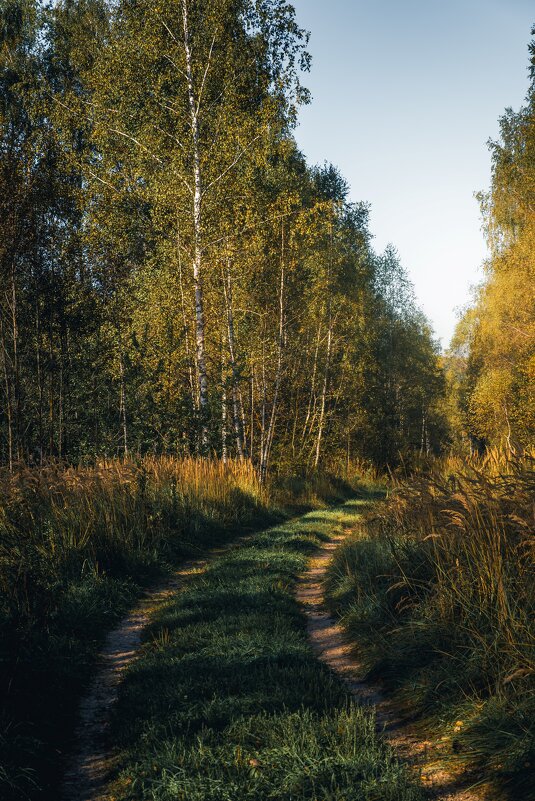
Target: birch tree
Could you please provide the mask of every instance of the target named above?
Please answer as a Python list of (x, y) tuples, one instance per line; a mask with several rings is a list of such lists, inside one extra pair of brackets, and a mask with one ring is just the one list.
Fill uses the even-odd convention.
[[(178, 3), (118, 3), (109, 41), (91, 78), (92, 90), (87, 112), (94, 124), (95, 141), (102, 156), (90, 168), (97, 180), (116, 187), (118, 191), (133, 191), (143, 195), (158, 226), (168, 229), (179, 217), (181, 230), (180, 247), (191, 268), (200, 450), (207, 452), (210, 436), (210, 382), (206, 344), (215, 332), (207, 319), (205, 294), (206, 270), (213, 270), (213, 242), (219, 238), (218, 215), (245, 160), (261, 164), (271, 141), (293, 122), (295, 104), (305, 98), (297, 77), (298, 61), (306, 67), (305, 36), (294, 21), (292, 8), (276, 0), (259, 4), (229, 0), (213, 2), (182, 0)], [(133, 176), (127, 179), (125, 164), (133, 165)]]

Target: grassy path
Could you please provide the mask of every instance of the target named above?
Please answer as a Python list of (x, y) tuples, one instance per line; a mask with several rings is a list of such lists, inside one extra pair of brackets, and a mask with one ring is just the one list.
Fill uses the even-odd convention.
[(317, 511), (252, 537), (211, 560), (203, 573), (191, 576), (183, 590), (161, 608), (147, 631), (142, 653), (125, 675), (112, 723), (110, 740), (117, 747), (114, 759), (116, 773), (106, 796), (117, 801), (180, 801), (262, 801), (266, 799), (304, 801), (418, 801), (422, 793), (377, 734), (373, 715), (354, 701), (344, 685), (315, 657), (307, 639), (306, 621), (294, 596), (297, 577), (306, 570), (308, 558), (320, 544), (355, 521), (359, 506), (351, 502), (335, 510)]

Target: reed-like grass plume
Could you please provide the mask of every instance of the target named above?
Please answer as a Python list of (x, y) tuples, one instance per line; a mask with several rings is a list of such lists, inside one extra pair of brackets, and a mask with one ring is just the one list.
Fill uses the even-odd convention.
[(499, 775), (504, 782), (513, 781), (517, 800), (535, 784), (535, 612), (534, 549), (535, 475), (532, 455), (515, 456), (491, 451), (485, 459), (468, 462), (449, 458), (406, 480), (398, 480), (387, 501), (373, 510), (363, 527), (338, 551), (328, 579), (329, 602), (339, 611), (352, 639), (364, 650), (369, 668), (394, 686), (406, 702), (435, 717), (443, 737), (451, 737), (455, 753), (479, 763), (487, 775)]

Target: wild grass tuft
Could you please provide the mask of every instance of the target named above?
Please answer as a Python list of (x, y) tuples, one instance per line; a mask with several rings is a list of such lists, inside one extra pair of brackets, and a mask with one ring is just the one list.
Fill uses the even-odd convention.
[(399, 483), (386, 503), (377, 506), (362, 528), (339, 549), (327, 579), (329, 601), (341, 615), (349, 635), (364, 650), (370, 670), (398, 688), (403, 698), (442, 723), (441, 735), (450, 738), (454, 753), (479, 765), (487, 776), (494, 776), (511, 789), (511, 799), (529, 798), (535, 784), (535, 595), (533, 566), (535, 475), (531, 458), (504, 459), (493, 453), (486, 463), (460, 464), (453, 460), (438, 465), (430, 472)]

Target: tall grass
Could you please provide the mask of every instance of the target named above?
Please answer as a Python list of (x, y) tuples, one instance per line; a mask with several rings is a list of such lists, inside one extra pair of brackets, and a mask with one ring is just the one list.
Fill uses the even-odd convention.
[(6, 474), (0, 478), (0, 621), (16, 620), (18, 625), (43, 623), (49, 618), (67, 584), (89, 576), (129, 574), (160, 565), (167, 560), (200, 547), (213, 535), (214, 529), (246, 521), (263, 503), (263, 493), (252, 466), (245, 462), (219, 462), (192, 459), (146, 458), (139, 461), (104, 461), (91, 468), (65, 468), (55, 464), (40, 470), (21, 469), (11, 476)]
[(93, 659), (107, 630), (125, 611), (144, 584), (154, 580), (177, 561), (231, 535), (238, 527), (266, 522), (267, 496), (250, 463), (149, 457), (136, 461), (102, 461), (92, 467), (48, 466), (42, 469), (19, 468), (13, 475), (5, 473), (0, 476), (0, 735), (0, 797), (39, 797), (39, 788), (53, 787), (61, 772), (61, 752), (66, 748), (75, 717), (77, 699), (89, 676)]
[(328, 594), (332, 605), (339, 610), (350, 636), (364, 647), (370, 669), (398, 688), (404, 699), (442, 722), (441, 736), (451, 737), (452, 751), (479, 764), (486, 774), (496, 776), (515, 789), (512, 798), (531, 797), (535, 783), (535, 659), (534, 524), (535, 476), (531, 456), (513, 459), (493, 452), (484, 462), (462, 463), (452, 459), (436, 464), (431, 471), (398, 483), (387, 502), (376, 508), (362, 529), (338, 551), (328, 579)]
[(232, 537), (238, 531), (263, 527), (282, 516), (288, 506), (293, 510), (325, 505), (325, 501), (347, 497), (349, 484), (320, 474), (299, 479), (279, 478), (262, 487), (252, 464), (245, 461), (219, 461), (193, 458), (147, 457), (140, 459), (101, 461), (90, 467), (70, 467), (55, 463), (38, 470), (21, 466), (14, 473), (0, 472), (0, 713), (0, 798), (56, 798), (63, 754), (67, 748), (76, 717), (78, 698), (89, 678), (97, 651), (106, 633), (132, 603), (144, 585), (150, 584), (181, 560)]

